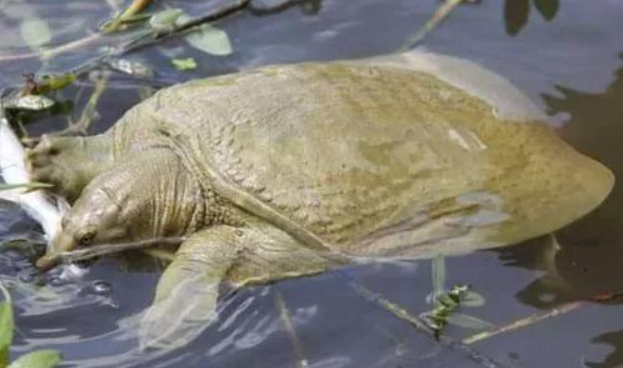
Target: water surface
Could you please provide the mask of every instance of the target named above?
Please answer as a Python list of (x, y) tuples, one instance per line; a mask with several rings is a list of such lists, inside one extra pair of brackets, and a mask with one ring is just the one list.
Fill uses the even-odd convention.
[[(12, 353), (13, 357), (45, 346), (61, 350), (67, 367), (296, 367), (303, 357), (311, 367), (478, 367), (462, 354), (443, 347), (386, 311), (363, 299), (351, 286), (354, 281), (380, 293), (415, 315), (430, 308), (425, 302), (432, 286), (430, 261), (361, 266), (313, 277), (245, 289), (222, 298), (219, 322), (189, 346), (177, 352), (154, 356), (138, 353), (133, 332), (137, 314), (148, 305), (159, 275), (149, 270), (124, 271), (116, 259), (97, 262), (85, 278), (59, 283), (54, 275), (39, 275), (21, 252), (0, 253), (0, 277), (12, 285), (18, 328)], [(503, 75), (532, 97), (561, 126), (560, 133), (581, 151), (607, 164), (620, 177), (623, 172), (623, 48), (623, 3), (615, 0), (586, 1), (565, 0), (552, 20), (546, 22), (532, 3), (526, 24), (510, 36), (508, 24), (522, 24), (520, 11), (504, 18), (504, 5), (520, 8), (524, 0), (486, 1), (459, 7), (444, 24), (425, 40), (425, 48), (470, 59)], [(218, 23), (231, 37), (235, 52), (229, 57), (207, 56), (174, 39), (129, 55), (157, 69), (156, 78), (142, 79), (117, 73), (104, 66), (96, 70), (113, 73), (97, 106), (97, 117), (91, 131), (104, 131), (130, 107), (157, 88), (180, 81), (274, 63), (355, 58), (383, 54), (395, 50), (431, 16), (439, 2), (402, 0), (305, 1), (277, 12), (245, 11)], [(555, 235), (561, 248), (557, 253), (550, 253), (552, 237), (545, 237), (495, 251), (486, 251), (447, 259), (447, 285), (468, 283), (487, 300), (480, 308), (465, 308), (462, 312), (499, 326), (605, 293), (623, 290), (623, 189), (618, 184), (607, 201), (595, 212)], [(473, 347), (508, 367), (577, 367), (608, 368), (623, 367), (623, 305), (617, 302), (606, 303), (585, 302), (573, 311), (476, 343)], [(0, 2), (0, 57), (31, 52), (18, 31), (25, 16), (46, 18), (53, 33), (53, 46), (87, 36), (111, 11), (108, 1), (56, 2), (33, 0)], [(103, 45), (116, 45), (129, 35), (121, 35), (45, 61), (34, 58), (0, 63), (0, 86), (7, 87), (21, 83), (23, 72), (62, 71), (89, 61), (101, 54)], [(34, 135), (62, 128), (70, 118), (77, 121), (93, 91), (95, 74), (54, 95), (63, 105), (52, 113), (23, 120), (29, 132)], [(0, 239), (35, 232), (37, 227), (14, 206), (0, 204)], [(162, 2), (198, 14), (222, 1), (191, 2), (181, 0)], [(170, 65), (170, 57), (192, 57), (199, 61), (199, 69), (181, 73)], [(295, 345), (278, 308), (280, 298), (290, 313), (298, 341)], [(472, 335), (475, 331), (452, 326), (446, 333), (458, 339)]]

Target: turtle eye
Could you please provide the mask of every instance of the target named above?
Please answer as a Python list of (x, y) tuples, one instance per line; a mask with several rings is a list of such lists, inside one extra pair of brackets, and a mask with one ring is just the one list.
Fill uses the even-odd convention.
[(79, 244), (85, 246), (91, 244), (93, 240), (95, 237), (95, 233), (91, 231), (82, 235), (79, 239)]

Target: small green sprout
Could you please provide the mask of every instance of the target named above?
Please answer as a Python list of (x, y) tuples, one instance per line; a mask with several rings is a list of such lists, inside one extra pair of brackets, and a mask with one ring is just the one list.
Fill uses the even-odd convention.
[(177, 69), (181, 71), (190, 70), (196, 69), (198, 66), (195, 60), (191, 57), (187, 58), (181, 59), (172, 59), (171, 62), (175, 67)]

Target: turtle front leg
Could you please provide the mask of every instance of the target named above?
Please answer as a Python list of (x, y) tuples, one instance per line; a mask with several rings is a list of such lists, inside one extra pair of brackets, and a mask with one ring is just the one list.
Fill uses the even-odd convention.
[(229, 281), (236, 287), (252, 283), (260, 283), (294, 277), (299, 277), (322, 272), (341, 263), (319, 254), (301, 245), (288, 235), (269, 225), (254, 224), (241, 227), (218, 225), (195, 234), (182, 244), (174, 260), (164, 272), (158, 285), (154, 302), (142, 318), (139, 333), (140, 347), (171, 349), (183, 346), (197, 336), (215, 320), (219, 286), (222, 281)]
[(109, 168), (113, 165), (112, 142), (112, 134), (105, 134), (89, 137), (50, 137), (46, 136), (32, 149), (26, 153), (26, 164), (31, 176), (31, 180), (47, 183), (54, 185), (51, 191), (64, 197), (71, 203), (77, 199), (86, 185), (95, 177)]
[(243, 248), (237, 228), (226, 226), (217, 226), (194, 234), (181, 245), (173, 261), (164, 272), (159, 282), (153, 304), (142, 317), (139, 332), (139, 341), (142, 348), (156, 348), (173, 349), (184, 345), (190, 341), (208, 326), (210, 321), (215, 319), (219, 285)]

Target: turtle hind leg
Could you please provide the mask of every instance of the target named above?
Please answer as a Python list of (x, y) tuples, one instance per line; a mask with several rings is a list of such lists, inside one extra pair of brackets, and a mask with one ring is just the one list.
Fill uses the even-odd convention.
[(40, 142), (26, 154), (26, 164), (33, 181), (48, 183), (54, 185), (52, 191), (64, 197), (72, 203), (77, 199), (85, 186), (100, 173), (106, 170), (113, 164), (112, 141), (110, 133), (89, 137), (52, 137), (44, 136)]
[(188, 343), (208, 327), (217, 317), (216, 311), (220, 284), (224, 281), (230, 281), (232, 286), (237, 287), (251, 283), (260, 283), (322, 272), (336, 263), (299, 244), (288, 235), (270, 226), (250, 226), (238, 227), (218, 225), (196, 233), (182, 244), (174, 260), (163, 273), (157, 288), (155, 300), (142, 317), (139, 329), (139, 342), (142, 348), (174, 349)]

